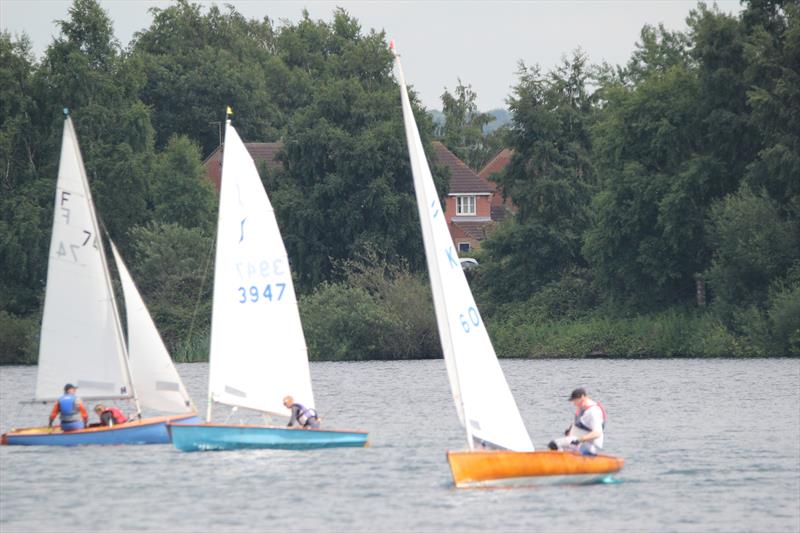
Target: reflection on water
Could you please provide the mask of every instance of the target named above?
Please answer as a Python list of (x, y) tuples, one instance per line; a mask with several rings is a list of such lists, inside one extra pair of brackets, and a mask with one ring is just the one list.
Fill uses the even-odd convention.
[[(369, 429), (370, 448), (297, 452), (261, 450), (208, 453), (181, 453), (168, 446), (52, 448), (0, 447), (0, 528), (1, 532), (67, 530), (243, 531), (252, 530), (402, 530), (443, 531), (486, 530), (789, 531), (800, 531), (800, 360), (773, 360), (668, 360), (614, 361), (598, 360), (506, 361), (502, 364), (534, 443), (541, 448), (568, 424), (572, 412), (565, 395), (582, 384), (608, 408), (607, 452), (625, 457), (625, 470), (601, 483), (543, 483), (527, 480), (479, 489), (453, 489), (445, 455), (446, 449), (462, 449), (466, 443), (451, 400), (443, 361), (432, 361), (311, 364), (318, 407), (328, 428)], [(31, 398), (35, 380), (35, 367), (0, 367), (0, 429), (47, 423), (47, 406), (18, 407), (18, 400)], [(178, 368), (201, 412), (205, 412), (206, 364), (187, 364)], [(113, 512), (106, 512), (104, 502), (113, 502)]]

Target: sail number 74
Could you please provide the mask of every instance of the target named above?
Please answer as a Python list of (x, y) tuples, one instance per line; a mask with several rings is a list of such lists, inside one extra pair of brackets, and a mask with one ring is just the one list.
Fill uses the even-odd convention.
[(459, 319), (462, 326), (465, 332), (469, 333), (473, 327), (478, 327), (480, 324), (480, 317), (478, 311), (474, 307), (470, 307), (467, 312), (466, 315), (463, 313), (459, 315)]
[(262, 292), (260, 287), (253, 285), (248, 288), (242, 287), (238, 287), (239, 297), (239, 303), (243, 304), (250, 302), (254, 303), (260, 300), (275, 301), (281, 300), (286, 287), (286, 283), (275, 283), (275, 292), (273, 292), (272, 284), (267, 284)]

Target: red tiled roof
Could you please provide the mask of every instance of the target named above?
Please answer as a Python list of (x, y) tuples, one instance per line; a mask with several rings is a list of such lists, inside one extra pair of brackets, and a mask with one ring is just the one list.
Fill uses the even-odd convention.
[[(269, 170), (279, 169), (283, 168), (283, 163), (275, 158), (283, 146), (281, 142), (273, 142), (271, 143), (244, 143), (246, 148), (253, 159), (258, 168), (264, 162)], [(222, 145), (216, 148), (206, 159), (203, 163), (206, 169), (208, 179), (213, 183), (218, 193), (220, 191), (220, 184), (224, 146)]]
[(468, 236), (478, 241), (486, 239), (491, 232), (493, 226), (491, 221), (453, 221), (452, 224), (457, 228), (464, 232)]
[[(282, 142), (270, 142), (266, 143), (243, 143), (256, 164), (257, 165), (262, 162), (266, 162), (269, 169), (283, 168), (283, 163), (275, 158), (283, 146)], [(213, 159), (218, 156), (221, 151), (224, 153), (224, 145), (219, 145), (206, 159), (203, 164), (207, 164)]]
[(517, 210), (510, 198), (504, 198), (497, 189), (497, 184), (492, 178), (493, 175), (503, 172), (509, 164), (514, 153), (512, 149), (504, 148), (493, 157), (479, 172), (479, 176), (486, 180), (495, 192), (492, 201), (491, 216), (492, 220), (499, 221), (504, 219)]
[(493, 189), (496, 187), (495, 183), (490, 179), (492, 175), (503, 171), (510, 161), (513, 154), (513, 151), (507, 148), (504, 148), (491, 160), (481, 169), (478, 175), (489, 182)]
[(455, 222), (451, 222), (449, 228), (451, 236), (454, 241), (460, 239), (472, 237), (457, 224)]
[(432, 145), (434, 149), (436, 162), (449, 168), (450, 172), (450, 194), (467, 194), (490, 193), (494, 190), (486, 181), (480, 177), (462, 161), (449, 150), (440, 141), (433, 141)]
[(283, 163), (275, 159), (278, 153), (282, 150), (283, 146), (282, 142), (270, 142), (266, 143), (244, 143), (247, 149), (257, 166), (262, 162), (266, 162), (267, 166), (270, 170), (279, 169), (283, 168)]
[(512, 214), (509, 207), (503, 204), (495, 205), (494, 203), (491, 207), (491, 220), (499, 222), (504, 220)]

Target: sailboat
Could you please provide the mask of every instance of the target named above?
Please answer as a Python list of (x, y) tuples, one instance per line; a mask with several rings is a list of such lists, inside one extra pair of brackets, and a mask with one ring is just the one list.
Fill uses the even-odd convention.
[(585, 456), (570, 452), (535, 450), (502, 370), (456, 253), (426, 158), (412, 110), (399, 57), (392, 44), (401, 92), (402, 108), (413, 179), (434, 303), (435, 313), (451, 389), (459, 419), (466, 432), (468, 451), (450, 451), (447, 455), (454, 483), (458, 486), (510, 478), (586, 474), (606, 474), (618, 471), (624, 463), (621, 459), (605, 455)]
[(278, 426), (218, 424), (212, 422), (213, 406), (218, 404), (268, 415), (288, 416), (290, 412), (281, 401), (289, 395), (306, 408), (315, 407), (306, 346), (286, 251), (271, 204), (252, 159), (228, 117), (226, 122), (225, 143), (219, 209), (212, 316), (207, 420), (205, 424), (173, 424), (169, 426), (174, 446), (184, 451), (221, 450), (251, 448), (306, 449), (336, 447), (361, 447), (366, 445), (368, 433), (357, 431), (339, 431)]
[[(69, 432), (47, 427), (16, 429), (2, 435), (1, 444), (17, 445), (150, 444), (170, 442), (166, 423), (177, 420), (198, 420), (194, 407), (135, 285), (116, 247), (111, 243), (125, 298), (128, 338), (126, 343), (99, 227), (72, 119), (67, 115), (64, 124), (41, 334), (35, 399), (29, 403), (52, 404), (66, 382), (77, 384), (79, 395), (85, 401), (134, 401), (137, 413), (130, 422), (109, 427), (91, 427)], [(141, 418), (141, 406), (175, 415)]]

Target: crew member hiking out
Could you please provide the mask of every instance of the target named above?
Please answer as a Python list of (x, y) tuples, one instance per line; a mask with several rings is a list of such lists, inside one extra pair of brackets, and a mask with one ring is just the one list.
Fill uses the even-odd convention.
[(320, 427), (320, 421), (318, 415), (314, 409), (304, 407), (303, 404), (295, 403), (292, 396), (287, 396), (283, 399), (283, 403), (286, 408), (291, 410), (290, 419), (288, 425), (290, 427), (298, 426), (306, 429), (313, 428), (315, 429)]

